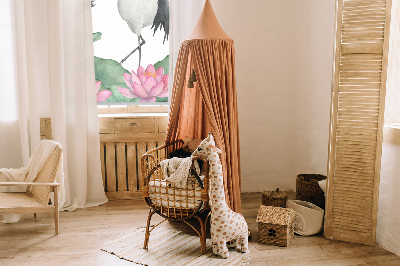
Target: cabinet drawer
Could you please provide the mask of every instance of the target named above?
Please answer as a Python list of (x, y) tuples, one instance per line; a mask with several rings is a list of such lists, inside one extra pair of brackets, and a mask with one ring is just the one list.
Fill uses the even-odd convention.
[(168, 117), (163, 117), (161, 118), (157, 118), (158, 120), (158, 131), (159, 133), (163, 133), (167, 132), (168, 122)]
[(153, 118), (114, 118), (114, 127), (115, 133), (154, 133), (155, 131), (155, 119)]

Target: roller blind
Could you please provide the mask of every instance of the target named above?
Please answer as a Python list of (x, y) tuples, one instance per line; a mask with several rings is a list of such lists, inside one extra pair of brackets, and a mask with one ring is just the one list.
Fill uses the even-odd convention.
[(384, 106), (387, 71), (388, 40), (390, 19), (391, 0), (338, 0), (336, 11), (336, 37), (334, 71), (332, 92), (330, 136), (328, 171), (328, 184), (325, 226), (325, 236), (330, 239), (370, 245), (375, 244), (381, 150)]

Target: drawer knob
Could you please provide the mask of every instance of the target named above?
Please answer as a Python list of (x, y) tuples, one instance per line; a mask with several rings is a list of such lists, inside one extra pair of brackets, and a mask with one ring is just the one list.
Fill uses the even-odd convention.
[(132, 127), (137, 126), (139, 125), (136, 123), (130, 123), (129, 126), (134, 126)]

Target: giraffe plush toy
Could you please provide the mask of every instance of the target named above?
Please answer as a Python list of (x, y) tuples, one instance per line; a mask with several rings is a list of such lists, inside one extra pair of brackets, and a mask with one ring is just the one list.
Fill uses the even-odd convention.
[(226, 203), (224, 190), (222, 166), (218, 154), (222, 151), (216, 147), (213, 137), (210, 132), (208, 137), (202, 141), (198, 148), (194, 151), (193, 156), (202, 156), (208, 159), (210, 167), (210, 192), (211, 214), (211, 235), (213, 254), (221, 256), (226, 259), (229, 255), (227, 243), (231, 241), (237, 244), (242, 252), (247, 252), (248, 248), (248, 226), (243, 216), (242, 215), (231, 210)]

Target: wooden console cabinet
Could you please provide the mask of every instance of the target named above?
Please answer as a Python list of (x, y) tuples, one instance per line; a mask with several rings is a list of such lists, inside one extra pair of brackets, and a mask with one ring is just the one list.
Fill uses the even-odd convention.
[(105, 191), (109, 200), (141, 198), (141, 185), (140, 176), (141, 170), (140, 159), (145, 152), (156, 147), (164, 144), (165, 137), (168, 123), (168, 116), (130, 116), (119, 117), (121, 116), (113, 116), (99, 117), (100, 144), (101, 154), (101, 168)]

